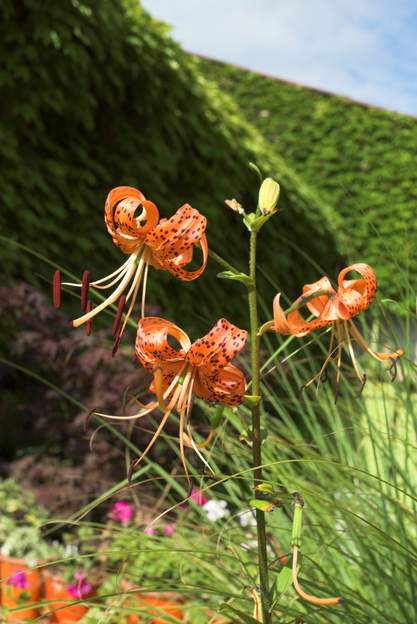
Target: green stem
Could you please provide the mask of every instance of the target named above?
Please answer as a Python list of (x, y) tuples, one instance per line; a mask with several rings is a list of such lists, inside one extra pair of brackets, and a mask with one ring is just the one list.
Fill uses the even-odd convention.
[[(250, 245), (249, 274), (252, 280), (248, 288), (248, 297), (250, 321), (251, 357), (252, 379), (252, 394), (260, 397), (260, 356), (259, 352), (260, 340), (258, 333), (259, 328), (256, 277), (256, 254), (257, 232), (251, 232)], [(265, 515), (263, 511), (256, 509), (256, 517), (258, 545), (258, 556), (260, 583), (260, 588), (263, 616), (263, 624), (271, 624), (269, 583), (268, 576), (268, 568), (266, 534)], [(261, 421), (260, 401), (252, 407), (252, 434), (254, 487), (262, 481)], [(255, 488), (255, 498), (258, 494)]]

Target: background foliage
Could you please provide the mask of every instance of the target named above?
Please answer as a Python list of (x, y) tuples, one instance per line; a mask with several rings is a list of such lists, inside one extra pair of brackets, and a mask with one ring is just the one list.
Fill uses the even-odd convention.
[[(260, 244), (265, 316), (271, 312), (268, 283), (292, 293), (321, 270), (308, 255), (334, 276), (341, 251), (376, 263), (384, 292), (400, 298), (415, 286), (403, 283), (401, 270), (390, 280), (394, 266), (406, 271), (410, 256), (415, 173), (409, 162), (415, 140), (415, 121), (227, 67), (208, 64), (186, 55), (170, 40), (165, 27), (146, 14), (134, 0), (68, 0), (58, 3), (25, 0), (1, 2), (1, 54), (5, 62), (0, 77), (4, 106), (0, 130), (2, 200), (1, 227), (6, 235), (77, 272), (88, 266), (99, 274), (112, 266), (118, 255), (104, 229), (102, 207), (108, 189), (120, 183), (136, 185), (158, 202), (165, 217), (187, 200), (208, 215), (210, 246), (243, 268), (247, 242), (234, 214), (223, 207), (223, 199), (235, 196), (249, 207), (256, 201), (257, 179), (246, 163), (254, 159), (266, 174), (275, 175), (283, 185), (282, 211), (261, 233)], [(252, 497), (250, 423), (248, 409), (227, 410), (208, 455), (217, 479), (208, 478), (196, 458), (189, 455), (195, 482), (212, 498), (226, 500), (230, 514), (225, 521), (209, 522), (198, 509), (180, 507), (189, 489), (178, 467), (175, 417), (154, 452), (148, 456), (135, 477), (135, 487), (126, 490), (125, 467), (138, 455), (157, 423), (153, 420), (83, 433), (81, 412), (104, 402), (111, 412), (119, 408), (127, 385), (137, 383), (144, 392), (148, 384), (131, 365), (127, 348), (112, 362), (109, 355), (110, 333), (95, 331), (90, 339), (70, 330), (65, 312), (51, 311), (44, 297), (25, 285), (2, 288), (2, 334), (9, 344), (0, 371), (3, 428), (1, 472), (8, 472), (14, 458), (13, 474), (37, 493), (53, 482), (44, 503), (67, 519), (95, 521), (103, 549), (93, 549), (98, 567), (149, 590), (174, 589), (188, 599), (189, 620), (206, 622), (207, 607), (227, 613), (232, 621), (247, 622), (253, 607), (251, 589), (257, 585), (253, 527), (239, 522)], [(369, 380), (359, 401), (349, 365), (344, 367), (342, 391), (337, 404), (329, 385), (334, 382), (334, 370), (318, 393), (307, 391), (301, 403), (299, 387), (316, 372), (325, 354), (320, 335), (314, 345), (268, 335), (263, 349), (264, 437), (265, 479), (285, 492), (297, 489), (307, 498), (301, 578), (305, 588), (322, 596), (341, 592), (346, 598), (346, 606), (326, 611), (300, 602), (289, 587), (280, 597), (277, 616), (286, 624), (309, 617), (317, 621), (405, 624), (416, 620), (415, 475), (415, 365), (403, 357), (396, 385), (387, 381), (386, 372), (365, 361)], [(245, 324), (242, 285), (217, 281), (213, 262), (207, 274), (195, 284), (174, 284), (180, 296), (171, 297), (172, 278), (163, 275), (153, 281), (152, 300), (178, 319), (187, 307), (187, 323), (226, 314), (232, 321)], [(288, 560), (292, 506), (286, 501), (267, 517), (273, 581)], [(1, 245), (0, 260), (10, 275), (34, 279), (49, 272), (48, 267), (12, 246)], [(105, 522), (109, 502), (116, 493), (136, 502), (139, 519), (129, 532)], [(380, 325), (385, 330), (380, 340), (372, 330), (372, 342), (404, 347), (412, 353), (411, 315), (396, 336), (382, 307)], [(144, 524), (172, 505), (172, 511), (160, 521), (178, 522), (173, 537), (143, 535)], [(90, 622), (118, 613), (108, 589), (98, 598)], [(11, 521), (26, 524), (17, 495), (9, 492)], [(203, 436), (208, 423), (196, 406), (193, 416)], [(35, 504), (22, 498), (34, 517), (45, 521)], [(94, 431), (94, 453), (88, 453), (88, 436)]]
[[(114, 265), (114, 259), (120, 256), (107, 235), (102, 218), (105, 195), (112, 187), (122, 184), (136, 185), (159, 204), (163, 216), (168, 216), (186, 201), (210, 217), (209, 236), (211, 246), (218, 251), (226, 248), (229, 258), (239, 264), (246, 238), (235, 228), (236, 216), (224, 206), (224, 199), (236, 196), (251, 208), (256, 200), (257, 175), (248, 168), (248, 161), (256, 161), (266, 174), (275, 174), (283, 185), (282, 206), (283, 216), (279, 234), (303, 245), (304, 249), (331, 268), (338, 258), (332, 233), (335, 226), (318, 199), (240, 114), (234, 103), (198, 71), (197, 63), (169, 38), (166, 27), (149, 16), (135, 0), (71, 0), (46, 4), (38, 0), (5, 0), (0, 7), (1, 56), (5, 61), (0, 80), (4, 106), (0, 130), (2, 206), (0, 226), (5, 235), (31, 247), (77, 273), (88, 267), (96, 276)], [(272, 230), (265, 240), (263, 259), (272, 266), (279, 257), (283, 286), (296, 288), (305, 274), (294, 249), (286, 244), (284, 252), (281, 239)], [(32, 280), (35, 272), (48, 273), (29, 256), (4, 246), (0, 254), (4, 270)], [(220, 286), (213, 278), (216, 266), (197, 284), (182, 284), (181, 299), (175, 302), (176, 310), (187, 305), (191, 291), (201, 295), (200, 315), (210, 308), (202, 295), (208, 283), (221, 304)], [(156, 301), (172, 311), (169, 295), (172, 279), (164, 274), (152, 282)], [(241, 316), (241, 306), (236, 302), (235, 313)]]
[(415, 164), (417, 144), (417, 120), (411, 117), (356, 103), (346, 98), (333, 95), (299, 85), (271, 78), (225, 64), (200, 59), (200, 69), (238, 102), (241, 110), (269, 143), (314, 191), (327, 203), (343, 222), (343, 228), (338, 231), (338, 248), (352, 260), (359, 259), (375, 266), (384, 295), (403, 300), (408, 297), (407, 274), (417, 263), (417, 170)]

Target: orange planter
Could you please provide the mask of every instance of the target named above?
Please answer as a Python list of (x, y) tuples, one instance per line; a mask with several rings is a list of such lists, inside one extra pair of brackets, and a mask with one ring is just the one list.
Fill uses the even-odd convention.
[[(32, 569), (23, 561), (18, 559), (6, 557), (0, 557), (0, 576), (2, 580), (1, 595), (1, 600), (2, 606), (12, 609), (26, 604), (28, 608), (17, 612), (8, 614), (8, 621), (31, 620), (39, 616), (40, 612), (39, 608), (31, 606), (41, 600), (41, 589), (42, 581), (40, 569)], [(12, 585), (7, 581), (19, 572), (23, 572), (27, 581), (27, 588), (23, 588)], [(28, 595), (25, 598), (24, 594)]]
[(67, 584), (63, 579), (46, 574), (45, 577), (45, 597), (50, 603), (47, 607), (52, 614), (52, 622), (73, 622), (81, 620), (88, 611), (88, 607), (82, 604), (76, 604), (65, 607), (68, 602), (74, 602), (74, 598), (69, 592), (67, 588)]
[[(129, 605), (138, 610), (146, 611), (146, 615), (154, 615), (157, 617), (152, 622), (152, 624), (169, 624), (168, 620), (163, 619), (162, 612), (180, 621), (184, 621), (184, 614), (179, 604), (175, 600), (160, 596), (138, 594), (136, 603)], [(141, 618), (136, 614), (131, 614), (128, 620), (128, 624), (140, 624)]]

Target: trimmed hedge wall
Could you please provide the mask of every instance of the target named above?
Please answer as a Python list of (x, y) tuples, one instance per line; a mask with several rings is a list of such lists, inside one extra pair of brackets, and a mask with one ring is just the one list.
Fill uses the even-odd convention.
[(417, 266), (417, 119), (407, 116), (359, 104), (347, 99), (268, 77), (228, 65), (200, 59), (200, 69), (223, 89), (233, 96), (248, 120), (255, 125), (273, 148), (331, 208), (344, 222), (338, 237), (341, 250), (352, 260), (367, 261), (376, 267), (383, 295), (404, 301), (409, 296), (414, 308), (415, 294), (409, 294), (410, 283), (415, 288), (415, 274)]
[[(236, 196), (248, 206), (256, 201), (258, 183), (256, 175), (248, 168), (248, 160), (256, 161), (266, 174), (275, 175), (283, 185), (282, 214), (262, 235), (263, 259), (272, 275), (279, 270), (280, 287), (297, 292), (302, 281), (317, 275), (294, 247), (298, 246), (331, 270), (338, 262), (335, 239), (337, 224), (323, 203), (243, 118), (233, 101), (198, 71), (197, 62), (186, 54), (171, 40), (164, 25), (151, 18), (135, 0), (64, 0), (56, 3), (37, 0), (3, 0), (0, 7), (0, 54), (4, 62), (0, 80), (3, 109), (0, 130), (2, 208), (0, 227), (8, 235), (79, 274), (84, 267), (92, 270), (94, 278), (115, 267), (120, 256), (106, 232), (102, 218), (105, 195), (112, 187), (122, 184), (137, 186), (159, 205), (163, 217), (169, 215), (187, 201), (209, 217), (208, 235), (211, 246), (241, 267), (246, 245), (244, 230), (236, 226), (236, 215), (224, 207), (224, 199)], [(150, 278), (151, 295), (173, 315), (185, 310), (197, 298), (199, 316), (213, 318), (212, 301), (217, 300), (216, 314), (226, 314), (232, 304), (238, 320), (242, 318), (242, 288), (237, 284), (227, 284), (228, 298), (223, 297), (225, 283), (214, 279), (218, 270), (213, 261), (206, 275), (196, 283), (176, 285), (171, 277), (161, 273)], [(13, 276), (35, 279), (37, 274), (48, 275), (49, 270), (29, 255), (2, 244), (0, 255), (3, 269)], [(291, 241), (284, 245), (281, 236)], [(273, 292), (265, 290), (268, 299)]]

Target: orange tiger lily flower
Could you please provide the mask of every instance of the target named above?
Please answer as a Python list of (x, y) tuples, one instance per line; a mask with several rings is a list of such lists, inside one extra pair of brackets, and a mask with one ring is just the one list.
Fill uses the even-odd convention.
[[(247, 338), (247, 332), (238, 328), (225, 319), (220, 319), (208, 334), (192, 343), (184, 331), (169, 321), (158, 317), (146, 317), (139, 320), (135, 348), (136, 355), (141, 364), (154, 375), (149, 389), (156, 395), (156, 400), (132, 416), (113, 416), (99, 414), (110, 418), (125, 419), (138, 419), (148, 414), (159, 406), (164, 414), (154, 435), (139, 459), (134, 462), (132, 469), (140, 463), (155, 443), (162, 431), (171, 413), (175, 409), (180, 416), (179, 433), (180, 450), (183, 465), (187, 475), (184, 451), (184, 445), (193, 448), (202, 460), (207, 465), (199, 450), (209, 442), (211, 435), (203, 445), (197, 445), (193, 440), (190, 422), (190, 416), (194, 395), (208, 402), (219, 403), (230, 406), (237, 406), (243, 401), (246, 385), (244, 372), (230, 362), (244, 348)], [(178, 342), (178, 348), (171, 346), (169, 339)]]
[[(181, 280), (189, 281), (198, 278), (205, 269), (208, 258), (208, 247), (205, 232), (207, 221), (197, 210), (185, 203), (171, 218), (159, 220), (159, 213), (156, 205), (135, 188), (126, 186), (114, 188), (108, 195), (105, 205), (105, 223), (114, 243), (129, 258), (117, 270), (105, 277), (90, 283), (88, 271), (84, 273), (82, 283), (67, 283), (63, 285), (81, 287), (81, 304), (84, 314), (72, 322), (75, 328), (87, 322), (110, 305), (119, 302), (118, 310), (113, 329), (116, 339), (122, 335), (137, 298), (140, 286), (143, 279), (141, 316), (144, 317), (144, 311), (147, 279), (149, 266), (168, 271)], [(113, 292), (93, 309), (87, 311), (89, 286), (100, 290), (114, 288)], [(194, 249), (198, 245), (202, 248), (202, 265), (197, 270), (187, 271), (186, 266), (192, 261)], [(54, 300), (59, 306), (58, 284), (60, 276), (54, 278)], [(125, 304), (130, 301), (121, 330), (120, 325)], [(139, 207), (142, 211), (136, 216)]]
[[(356, 263), (345, 268), (339, 273), (337, 292), (332, 286), (328, 278), (324, 277), (314, 283), (305, 285), (301, 296), (296, 300), (286, 314), (283, 309), (280, 302), (280, 293), (275, 296), (273, 304), (274, 320), (268, 323), (266, 329), (271, 329), (281, 334), (302, 337), (317, 329), (332, 326), (328, 352), (324, 363), (320, 370), (304, 387), (308, 386), (316, 380), (320, 381), (332, 357), (336, 352), (337, 368), (337, 385), (340, 380), (340, 371), (343, 345), (345, 345), (351, 358), (355, 372), (362, 385), (366, 382), (366, 375), (361, 372), (353, 348), (353, 341), (374, 358), (381, 362), (390, 360), (393, 379), (395, 378), (397, 360), (404, 354), (404, 350), (400, 349), (391, 353), (382, 353), (372, 350), (357, 328), (352, 319), (368, 308), (374, 299), (377, 287), (377, 279), (374, 271), (369, 265), (362, 263)], [(310, 320), (305, 320), (298, 310), (305, 305), (314, 318)], [(353, 271), (359, 273), (361, 277), (354, 279), (345, 279)], [(337, 347), (333, 348), (336, 335)]]

